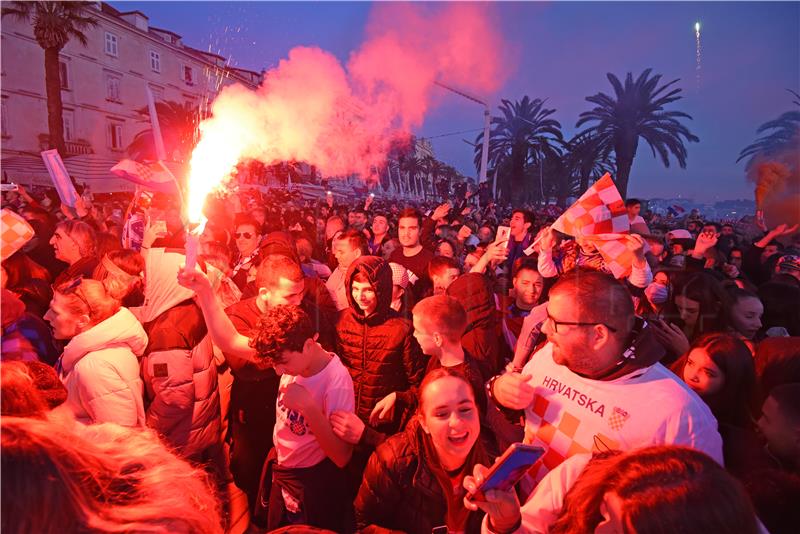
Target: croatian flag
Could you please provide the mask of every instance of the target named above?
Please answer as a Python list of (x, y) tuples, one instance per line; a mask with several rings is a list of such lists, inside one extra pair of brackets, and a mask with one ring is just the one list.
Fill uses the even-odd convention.
[(571, 206), (555, 221), (551, 228), (572, 236), (582, 236), (595, 245), (609, 269), (617, 279), (626, 276), (631, 272), (634, 255), (627, 245), (626, 235), (630, 233), (630, 224), (624, 203), (610, 175), (606, 173), (601, 179), (596, 182)]
[(158, 191), (171, 194), (177, 192), (175, 177), (162, 162), (152, 162), (144, 164), (130, 159), (123, 159), (118, 164), (111, 168), (111, 172), (121, 178), (134, 182), (144, 189), (154, 191)]

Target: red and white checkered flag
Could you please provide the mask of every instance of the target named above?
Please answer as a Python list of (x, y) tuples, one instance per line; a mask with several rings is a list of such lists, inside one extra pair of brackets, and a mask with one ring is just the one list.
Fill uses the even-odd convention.
[(0, 238), (1, 242), (0, 255), (0, 260), (5, 260), (25, 245), (34, 235), (34, 231), (27, 221), (19, 215), (11, 210), (4, 208), (0, 214)]
[(607, 267), (616, 278), (622, 278), (630, 273), (634, 255), (627, 245), (625, 235), (630, 234), (630, 224), (624, 202), (608, 172), (596, 182), (571, 206), (555, 221), (551, 228), (572, 236), (582, 236), (595, 245), (605, 261)]

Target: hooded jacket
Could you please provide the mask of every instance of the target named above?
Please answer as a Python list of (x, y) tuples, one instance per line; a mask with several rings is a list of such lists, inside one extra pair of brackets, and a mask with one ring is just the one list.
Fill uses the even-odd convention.
[[(390, 438), (379, 446), (370, 458), (358, 494), (354, 503), (357, 527), (360, 532), (380, 531), (372, 526), (379, 526), (381, 532), (391, 531), (402, 531), (411, 534), (428, 534), (436, 527), (445, 525), (447, 510), (447, 503), (441, 483), (437, 480), (436, 471), (442, 469), (430, 453), (432, 445), (417, 420), (412, 420), (404, 431)], [(491, 465), (492, 461), (481, 446), (479, 438), (472, 450), (465, 466), (466, 474), (471, 474), (474, 464)], [(480, 533), (483, 512), (469, 512), (465, 533)]]
[(167, 443), (185, 457), (193, 458), (220, 441), (221, 421), (219, 394), (212, 345), (201, 311), (192, 299), (194, 293), (178, 284), (176, 278), (180, 265), (186, 261), (182, 250), (152, 248), (146, 251), (145, 305), (133, 310), (143, 325), (149, 339), (142, 361), (142, 373), (146, 389), (147, 411), (147, 425), (157, 431)]
[(138, 357), (142, 355), (147, 345), (147, 336), (141, 325), (127, 308), (122, 307), (114, 315), (72, 338), (65, 347), (58, 366), (60, 377), (67, 391), (66, 407), (70, 409), (78, 421), (86, 424), (111, 422), (126, 426), (145, 426), (145, 415), (143, 401), (143, 385), (140, 375)]
[[(354, 385), (356, 401), (356, 413), (363, 421), (368, 422), (370, 414), (376, 403), (392, 392), (404, 393), (419, 385), (424, 373), (425, 363), (420, 348), (412, 334), (413, 325), (390, 308), (392, 293), (392, 272), (387, 262), (380, 258), (372, 256), (364, 256), (353, 262), (348, 270), (345, 281), (349, 308), (342, 311), (336, 329), (336, 352), (349, 371)], [(352, 297), (353, 278), (359, 273), (365, 274), (377, 295), (377, 308), (366, 317)], [(380, 425), (379, 431), (393, 433), (399, 428), (400, 409), (396, 409), (394, 422)]]
[(464, 349), (480, 362), (481, 368), (487, 372), (489, 376), (483, 376), (484, 380), (489, 380), (504, 364), (501, 360), (501, 347), (502, 339), (498, 336), (499, 328), (497, 319), (494, 295), (488, 281), (483, 275), (476, 273), (467, 273), (457, 278), (448, 288), (446, 292), (448, 296), (455, 298), (463, 305), (467, 314), (467, 325), (461, 341)]

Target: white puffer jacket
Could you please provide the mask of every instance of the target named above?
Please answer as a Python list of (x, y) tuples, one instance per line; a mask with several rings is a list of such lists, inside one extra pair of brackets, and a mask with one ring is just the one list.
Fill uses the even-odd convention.
[(70, 409), (78, 421), (87, 424), (111, 422), (126, 426), (145, 426), (145, 416), (143, 398), (143, 383), (140, 377), (139, 357), (144, 353), (148, 340), (146, 333), (136, 318), (128, 309), (123, 307), (112, 316), (72, 338), (65, 347), (60, 363), (60, 375), (68, 394), (65, 406)]

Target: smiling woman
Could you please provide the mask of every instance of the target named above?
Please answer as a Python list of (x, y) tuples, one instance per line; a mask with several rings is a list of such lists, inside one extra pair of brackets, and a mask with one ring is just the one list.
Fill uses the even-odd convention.
[(488, 459), (480, 440), (480, 427), (475, 395), (468, 381), (456, 372), (443, 367), (428, 373), (420, 386), (418, 416), (408, 426), (405, 432), (395, 435), (378, 447), (370, 459), (355, 504), (358, 529), (365, 529), (370, 525), (413, 533), (429, 533), (440, 528), (449, 532), (478, 532), (482, 513), (469, 511), (462, 505), (465, 494), (462, 483), (464, 476), (471, 474), (475, 463), (486, 463)]

